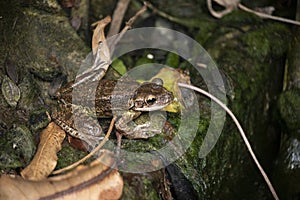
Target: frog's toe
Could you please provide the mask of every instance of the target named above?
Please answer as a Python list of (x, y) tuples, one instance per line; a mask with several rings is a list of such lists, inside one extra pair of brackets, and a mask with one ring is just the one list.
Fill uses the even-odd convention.
[(136, 132), (134, 131), (145, 130), (147, 131), (150, 127), (151, 125), (149, 122), (145, 122), (147, 123), (141, 124), (136, 126), (133, 131)]

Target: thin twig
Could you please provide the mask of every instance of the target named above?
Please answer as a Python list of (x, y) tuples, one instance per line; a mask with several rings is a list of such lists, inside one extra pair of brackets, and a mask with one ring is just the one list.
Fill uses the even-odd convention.
[(129, 19), (125, 26), (118, 35), (116, 39), (114, 39), (114, 41), (110, 44), (111, 48), (110, 48), (113, 53), (114, 49), (114, 48), (116, 45), (126, 32), (126, 31), (132, 27), (132, 25), (138, 17), (144, 13), (147, 9), (147, 7), (145, 4), (134, 16)]
[(107, 35), (107, 37), (109, 37), (118, 33), (120, 29), (121, 25), (122, 22), (126, 11), (130, 2), (130, 0), (119, 0), (117, 4), (116, 9), (114, 11), (111, 24), (109, 31)]
[(79, 165), (80, 164), (84, 162), (88, 159), (92, 157), (94, 154), (100, 150), (109, 138), (110, 135), (114, 126), (114, 125), (116, 118), (117, 117), (113, 117), (112, 119), (108, 130), (107, 133), (103, 139), (97, 147), (87, 155), (78, 161), (66, 167), (59, 170), (53, 171), (52, 174), (59, 174), (72, 169)]
[(279, 198), (272, 184), (267, 175), (263, 169), (255, 155), (249, 142), (244, 131), (243, 130), (240, 124), (233, 113), (232, 113), (230, 109), (218, 99), (214, 96), (207, 92), (197, 87), (190, 85), (182, 83), (178, 83), (179, 86), (182, 87), (197, 91), (198, 92), (210, 98), (211, 99), (224, 109), (232, 119), (236, 125), (240, 133), (247, 148), (250, 153), (251, 156), (259, 170), (268, 186), (274, 198), (274, 199), (279, 200)]
[(162, 17), (167, 19), (168, 20), (176, 23), (183, 24), (183, 25), (188, 23), (192, 20), (190, 19), (186, 21), (184, 19), (178, 18), (177, 18), (162, 11), (158, 9), (153, 5), (150, 2), (146, 1), (143, 3), (149, 8), (155, 13), (156, 13)]
[(122, 134), (117, 131), (116, 132), (117, 141), (117, 145), (116, 156), (117, 160), (119, 160), (120, 152), (121, 148)]
[(300, 26), (300, 22), (293, 20), (288, 19), (275, 16), (270, 15), (263, 13), (262, 13), (252, 10), (241, 4), (238, 4), (238, 6), (240, 9), (250, 13), (252, 13), (260, 17), (265, 18), (271, 19), (277, 21), (288, 23)]

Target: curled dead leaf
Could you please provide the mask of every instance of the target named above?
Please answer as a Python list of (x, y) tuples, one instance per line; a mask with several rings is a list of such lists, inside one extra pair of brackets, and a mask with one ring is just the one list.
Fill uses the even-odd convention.
[(105, 27), (111, 22), (111, 18), (112, 17), (108, 16), (103, 19), (92, 24), (92, 26), (96, 26), (96, 27), (93, 34), (92, 39), (92, 46), (93, 54), (95, 55), (97, 51), (99, 43), (105, 41), (106, 39), (104, 31)]
[(39, 181), (34, 181), (26, 180), (19, 176), (12, 177), (7, 175), (2, 175), (0, 178), (0, 199), (5, 199), (7, 200), (16, 199), (20, 200), (25, 199), (63, 199), (67, 200), (80, 199), (98, 200), (111, 199), (118, 199), (121, 197), (123, 188), (123, 179), (117, 170), (112, 167), (116, 164), (112, 151), (111, 153), (107, 150), (102, 150), (100, 158), (94, 161), (88, 166), (79, 166), (74, 170), (67, 174), (53, 177)]
[(63, 141), (65, 137), (65, 132), (58, 126), (55, 123), (51, 122), (43, 131), (40, 137), (40, 141), (37, 152), (36, 153), (33, 159), (29, 165), (21, 172), (22, 177), (26, 179), (33, 180), (41, 180), (47, 178), (49, 174), (53, 171), (57, 163), (57, 153), (61, 148), (61, 144)]

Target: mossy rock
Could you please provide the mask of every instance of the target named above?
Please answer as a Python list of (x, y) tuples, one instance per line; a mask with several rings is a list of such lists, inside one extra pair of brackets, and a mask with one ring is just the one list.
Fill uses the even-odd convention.
[(286, 127), (291, 131), (289, 132), (294, 132), (298, 130), (300, 130), (300, 90), (298, 89), (294, 89), (285, 92), (281, 94), (279, 100), (278, 104), (281, 116), (286, 125)]

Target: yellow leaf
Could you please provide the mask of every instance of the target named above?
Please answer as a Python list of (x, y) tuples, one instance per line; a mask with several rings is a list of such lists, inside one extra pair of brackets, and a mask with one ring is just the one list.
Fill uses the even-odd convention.
[(185, 72), (177, 69), (171, 68), (163, 68), (149, 81), (151, 81), (156, 78), (159, 78), (163, 80), (163, 86), (169, 91), (173, 93), (174, 97), (174, 101), (163, 109), (169, 112), (179, 112), (181, 108), (185, 107), (184, 106), (184, 102), (182, 100), (182, 95), (178, 85), (178, 83), (183, 83), (190, 84), (190, 79), (189, 75)]

